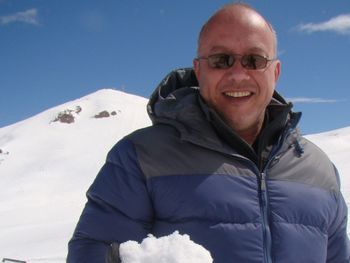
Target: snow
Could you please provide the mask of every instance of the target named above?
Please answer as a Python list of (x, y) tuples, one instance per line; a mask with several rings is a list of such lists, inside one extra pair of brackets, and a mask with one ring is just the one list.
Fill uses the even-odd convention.
[[(104, 162), (107, 153), (116, 142), (124, 136), (138, 128), (144, 127), (151, 124), (146, 112), (147, 99), (112, 89), (103, 89), (82, 98), (52, 108), (21, 122), (0, 129), (0, 258), (10, 258), (24, 260), (30, 263), (43, 262), (52, 263), (65, 262), (67, 251), (67, 243), (71, 237), (86, 200), (85, 193)], [(342, 182), (342, 191), (349, 206), (350, 204), (350, 166), (349, 162), (350, 150), (350, 127), (324, 133), (306, 136), (326, 152), (339, 169)], [(54, 121), (61, 112), (70, 112), (74, 118), (74, 122), (69, 124)], [(110, 116), (105, 118), (97, 118), (93, 117), (104, 111), (108, 112)], [(149, 237), (149, 240), (156, 242), (155, 237)]]
[(203, 247), (191, 241), (189, 235), (180, 235), (176, 230), (172, 235), (157, 238), (151, 235), (144, 239), (140, 244), (135, 241), (128, 241), (120, 245), (120, 256), (122, 263), (154, 263), (156, 258), (158, 263), (212, 263), (213, 261), (209, 252)]
[[(147, 99), (110, 89), (104, 89), (80, 99), (57, 106), (24, 121), (0, 129), (0, 183), (1, 187), (0, 196), (0, 259), (5, 258), (24, 259), (30, 262), (64, 262), (67, 252), (67, 245), (86, 200), (84, 195), (103, 163), (109, 149), (120, 139), (125, 135), (140, 127), (150, 125), (146, 110)], [(57, 116), (59, 112), (69, 109), (75, 110), (78, 105), (82, 108), (81, 113), (74, 113), (75, 122), (70, 124), (58, 122), (52, 122)], [(92, 118), (98, 113), (106, 110), (110, 112), (115, 111), (117, 114), (108, 118)]]

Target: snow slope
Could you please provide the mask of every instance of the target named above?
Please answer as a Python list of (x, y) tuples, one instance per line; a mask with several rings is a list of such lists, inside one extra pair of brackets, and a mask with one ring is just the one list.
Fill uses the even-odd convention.
[[(19, 259), (24, 259), (30, 262), (64, 262), (67, 251), (67, 244), (86, 200), (84, 195), (104, 161), (108, 151), (120, 138), (136, 129), (150, 124), (146, 111), (146, 99), (107, 88), (77, 100), (55, 107), (22, 122), (0, 129), (0, 183), (1, 187), (0, 198), (0, 260), (5, 257)], [(75, 119), (74, 123), (53, 122), (57, 117), (59, 113), (71, 110)], [(114, 114), (104, 118), (93, 118), (103, 111)]]
[[(86, 200), (84, 195), (104, 161), (108, 150), (123, 136), (138, 128), (151, 125), (146, 112), (147, 99), (110, 89), (104, 89), (79, 99), (55, 107), (26, 120), (0, 129), (0, 258), (11, 258), (25, 260), (29, 262), (45, 262), (52, 263), (65, 262), (65, 257), (67, 253), (67, 245)], [(342, 188), (348, 204), (350, 203), (350, 181), (349, 177), (350, 169), (349, 159), (350, 153), (350, 127), (321, 134), (311, 135), (307, 137), (326, 151), (338, 167), (342, 177)], [(64, 123), (74, 120), (71, 124)]]

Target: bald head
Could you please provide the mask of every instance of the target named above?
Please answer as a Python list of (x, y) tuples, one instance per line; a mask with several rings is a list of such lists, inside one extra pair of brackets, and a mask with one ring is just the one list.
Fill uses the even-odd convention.
[(199, 54), (200, 49), (202, 42), (210, 31), (215, 30), (215, 26), (219, 24), (230, 24), (234, 26), (238, 26), (242, 25), (254, 28), (255, 27), (265, 28), (267, 35), (272, 38), (273, 46), (273, 56), (275, 57), (277, 54), (277, 38), (276, 33), (271, 24), (261, 15), (254, 9), (250, 6), (246, 4), (242, 3), (232, 3), (224, 6), (211, 16), (207, 22), (203, 26), (200, 32), (198, 40), (198, 48), (197, 53)]

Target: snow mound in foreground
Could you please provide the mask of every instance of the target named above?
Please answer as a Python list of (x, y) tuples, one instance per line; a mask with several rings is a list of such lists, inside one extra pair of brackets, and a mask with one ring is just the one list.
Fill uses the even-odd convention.
[(190, 240), (189, 235), (180, 235), (178, 231), (175, 231), (174, 233), (168, 236), (157, 238), (150, 234), (140, 244), (135, 241), (128, 241), (121, 244), (119, 252), (122, 263), (150, 263), (154, 262), (163, 263), (212, 263), (213, 261), (209, 251), (200, 245)]

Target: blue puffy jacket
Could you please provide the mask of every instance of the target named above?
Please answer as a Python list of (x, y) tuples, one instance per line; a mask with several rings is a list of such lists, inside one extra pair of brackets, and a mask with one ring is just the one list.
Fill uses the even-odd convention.
[[(140, 241), (150, 233), (159, 236), (171, 234), (176, 230), (190, 235), (191, 239), (210, 251), (215, 263), (342, 263), (349, 262), (350, 254), (347, 232), (347, 208), (340, 191), (338, 175), (334, 166), (320, 149), (299, 135), (296, 127), (300, 115), (289, 112), (286, 123), (271, 147), (262, 167), (242, 154), (220, 137), (206, 117), (200, 103), (196, 80), (191, 70), (178, 70), (169, 75), (161, 84), (151, 98), (148, 109), (154, 125), (134, 132), (117, 143), (110, 151), (106, 161), (87, 193), (88, 200), (69, 245), (68, 262), (103, 263), (112, 244), (119, 244), (128, 240)], [(278, 104), (285, 104), (277, 94)]]

